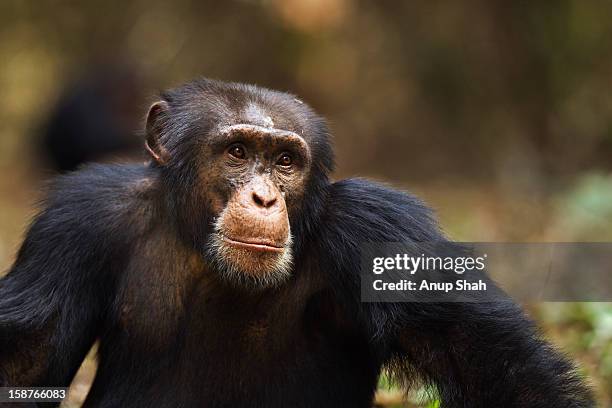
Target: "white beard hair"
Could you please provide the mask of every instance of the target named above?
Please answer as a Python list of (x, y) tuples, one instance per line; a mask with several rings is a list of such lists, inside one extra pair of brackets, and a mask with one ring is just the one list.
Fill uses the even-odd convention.
[(205, 251), (211, 261), (213, 267), (220, 275), (222, 279), (229, 283), (250, 289), (263, 289), (276, 287), (288, 280), (291, 275), (293, 263), (292, 245), (293, 239), (290, 229), (287, 241), (281, 254), (278, 254), (274, 260), (274, 265), (271, 269), (255, 275), (240, 269), (231, 259), (228, 246), (223, 240), (223, 235), (221, 231), (221, 221), (223, 218), (223, 212), (216, 219), (214, 223), (214, 231), (211, 236), (206, 245)]

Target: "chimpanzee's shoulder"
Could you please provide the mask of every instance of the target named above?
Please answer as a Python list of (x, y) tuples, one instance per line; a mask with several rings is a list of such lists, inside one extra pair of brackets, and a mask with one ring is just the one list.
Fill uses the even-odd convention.
[(352, 245), (358, 245), (364, 242), (438, 241), (444, 238), (433, 215), (433, 211), (422, 201), (413, 195), (370, 180), (356, 178), (343, 180), (333, 183), (330, 190), (324, 226), (327, 233), (335, 237), (335, 242), (345, 242)]
[(74, 228), (87, 228), (93, 232), (105, 233), (133, 228), (137, 222), (142, 229), (154, 218), (156, 209), (154, 197), (159, 194), (157, 171), (142, 164), (90, 164), (77, 171), (56, 177), (49, 185), (46, 196), (42, 202), (42, 216), (51, 223), (68, 225)]
[(102, 194), (125, 189), (134, 183), (154, 176), (154, 170), (143, 164), (97, 164), (96, 163), (86, 165), (78, 170), (60, 175), (53, 179), (50, 184), (50, 192), (58, 194), (65, 192), (75, 194), (79, 196), (91, 193)]

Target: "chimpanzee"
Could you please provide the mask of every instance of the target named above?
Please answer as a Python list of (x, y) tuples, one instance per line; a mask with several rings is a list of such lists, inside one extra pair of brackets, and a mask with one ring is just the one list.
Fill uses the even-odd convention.
[(91, 69), (84, 75), (68, 85), (61, 96), (42, 130), (39, 151), (53, 169), (61, 172), (72, 171), (87, 162), (104, 159), (112, 155), (130, 156), (141, 152), (141, 145), (135, 131), (138, 126), (140, 114), (138, 110), (143, 89), (142, 80), (135, 69), (129, 65), (118, 62), (109, 63), (105, 62)]
[(360, 245), (364, 242), (445, 242), (428, 208), (415, 197), (369, 181), (354, 179), (332, 182), (333, 156), (326, 122), (302, 101), (291, 95), (247, 85), (200, 79), (162, 94), (161, 100), (152, 105), (146, 123), (146, 148), (151, 157), (149, 164), (93, 165), (59, 177), (30, 228), (12, 269), (0, 282), (0, 386), (67, 386), (96, 338), (100, 340), (98, 371), (84, 406), (93, 407), (370, 407), (379, 375), (384, 367), (407, 387), (418, 381), (435, 387), (443, 407), (592, 407), (592, 396), (569, 362), (538, 336), (533, 324), (514, 302), (360, 302)]

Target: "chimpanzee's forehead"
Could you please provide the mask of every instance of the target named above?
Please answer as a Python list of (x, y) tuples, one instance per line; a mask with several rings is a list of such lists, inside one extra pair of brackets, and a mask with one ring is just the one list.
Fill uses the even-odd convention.
[(268, 104), (263, 101), (250, 100), (234, 111), (229, 117), (225, 118), (228, 125), (245, 124), (258, 126), (266, 128), (284, 130), (293, 132), (302, 135), (304, 131), (304, 120), (296, 111), (282, 106)]
[(274, 128), (275, 126), (274, 120), (272, 119), (271, 112), (269, 112), (262, 106), (254, 102), (250, 102), (243, 110), (240, 115), (243, 123), (255, 125), (267, 128)]
[(252, 95), (246, 92), (235, 95), (223, 95), (226, 97), (206, 103), (214, 102), (206, 108), (211, 109), (217, 117), (215, 121), (219, 127), (224, 127), (241, 124), (253, 125), (265, 128), (290, 131), (300, 135), (304, 133), (307, 122), (306, 106), (298, 100), (290, 96), (278, 93), (269, 95), (265, 94)]
[(249, 101), (240, 108), (231, 113), (226, 117), (218, 121), (216, 125), (211, 130), (213, 136), (221, 136), (226, 137), (238, 133), (244, 135), (257, 135), (260, 137), (274, 137), (280, 139), (304, 140), (303, 127), (286, 113), (282, 114), (263, 104), (253, 101)]

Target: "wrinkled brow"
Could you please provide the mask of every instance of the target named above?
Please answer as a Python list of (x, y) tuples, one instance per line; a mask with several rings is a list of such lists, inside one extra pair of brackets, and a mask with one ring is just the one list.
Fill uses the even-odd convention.
[(241, 136), (246, 137), (252, 140), (263, 140), (280, 142), (298, 145), (305, 150), (309, 151), (308, 145), (304, 138), (298, 134), (292, 131), (281, 129), (266, 127), (250, 124), (233, 124), (235, 125), (221, 126), (210, 135), (210, 143), (215, 144), (222, 143), (237, 136)]
[(233, 124), (235, 125), (223, 126), (218, 129), (218, 133), (223, 136), (229, 136), (235, 133), (241, 133), (250, 136), (269, 136), (293, 138), (297, 137), (298, 138), (303, 139), (300, 135), (292, 131), (250, 124)]

